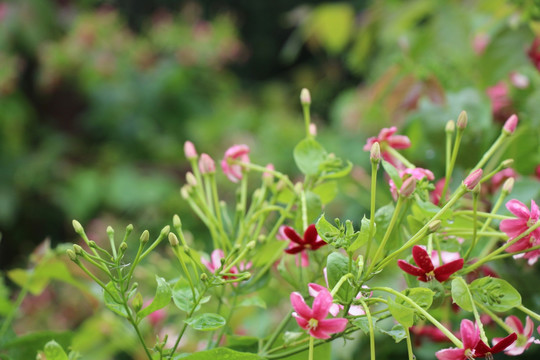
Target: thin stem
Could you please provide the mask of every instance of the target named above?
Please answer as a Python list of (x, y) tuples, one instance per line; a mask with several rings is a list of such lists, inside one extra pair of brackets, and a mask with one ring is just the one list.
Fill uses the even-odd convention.
[(408, 359), (411, 360), (415, 360), (415, 357), (413, 353), (411, 339), (409, 328), (405, 327), (406, 337), (407, 346), (408, 354)]
[[(511, 216), (501, 215), (494, 213), (493, 211), (489, 213), (485, 212), (478, 211), (476, 212), (477, 216), (482, 217), (493, 219), (505, 220), (506, 219), (512, 219), (515, 218)], [(462, 210), (458, 211), (456, 211), (452, 214), (455, 216), (464, 215), (473, 215), (475, 211), (471, 210)]]
[(514, 332), (514, 330), (507, 325), (503, 320), (488, 308), (481, 303), (475, 300), (475, 303), (478, 308), (489, 316), (490, 316), (493, 321), (497, 323), (500, 327), (507, 331), (510, 334)]
[[(28, 292), (28, 290), (27, 286), (23, 286), (17, 297), (15, 302), (14, 303), (12, 308), (6, 317), (4, 321), (0, 330), (0, 339), (2, 339), (9, 326), (12, 322), (15, 316), (17, 311), (20, 307), (26, 296)], [(28, 280), (30, 281), (31, 277)]]
[(522, 305), (518, 305), (520, 306), (517, 306), (517, 309), (530, 316), (535, 319), (535, 320), (540, 321), (540, 315), (536, 313)]
[(310, 130), (310, 122), (311, 124), (310, 117), (310, 104), (302, 104), (303, 113), (305, 126), (306, 138), (312, 138), (312, 136)]
[(442, 190), (440, 199), (440, 203), (445, 204), (445, 198), (446, 192), (448, 188), (451, 176), (457, 159), (457, 155), (459, 151), (460, 142), (464, 132), (464, 129), (458, 128), (452, 152), (450, 163), (447, 170), (445, 177), (445, 181), (444, 186)]
[(304, 190), (302, 190), (301, 192), (301, 196), (302, 214), (302, 223), (303, 227), (302, 231), (304, 231), (306, 230), (308, 226), (307, 209), (307, 205), (306, 194)]
[(370, 228), (366, 251), (365, 256), (366, 261), (369, 260), (369, 257), (375, 229), (374, 230), (375, 224), (376, 198), (376, 192), (377, 178), (378, 166), (379, 162), (372, 162), (371, 177), (371, 184), (370, 195), (371, 199), (370, 208)]
[(338, 282), (331, 291), (331, 294), (333, 298), (335, 295), (339, 290), (345, 281), (349, 278), (355, 277), (354, 276), (354, 275), (350, 273), (346, 274), (347, 275), (342, 276)]
[(468, 285), (463, 278), (459, 277), (458, 277), (454, 280), (462, 283), (462, 287), (464, 287), (470, 300), (470, 302), (475, 319), (480, 332), (480, 336), (483, 341), (487, 344), (488, 344), (488, 340), (486, 336), (480, 316), (476, 307), (474, 299)]
[(371, 313), (368, 306), (364, 300), (360, 298), (359, 300), (363, 307), (368, 321), (369, 334), (370, 342), (370, 359), (372, 360), (376, 360), (375, 343), (375, 338), (373, 326)]
[(309, 353), (308, 358), (309, 360), (313, 360), (314, 343), (314, 339), (311, 335), (309, 341)]
[(491, 157), (503, 143), (504, 141), (508, 136), (504, 131), (502, 131), (498, 138), (495, 141), (487, 152), (485, 152), (481, 159), (477, 164), (471, 171), (471, 173), (478, 169), (483, 167)]
[(292, 314), (293, 310), (290, 310), (287, 314), (282, 320), (268, 341), (264, 346), (260, 352), (264, 353), (274, 344), (277, 339), (279, 335), (287, 325), (291, 318), (292, 318)]
[(390, 153), (391, 156), (395, 158), (401, 162), (408, 168), (415, 169), (413, 168), (417, 167), (408, 160), (400, 153), (396, 150), (390, 146), (382, 146), (384, 147), (380, 150)]
[(473, 223), (472, 240), (471, 244), (464, 257), (464, 262), (468, 262), (467, 261), (472, 253), (473, 250), (476, 245), (477, 239), (477, 208), (478, 202), (479, 192), (474, 191), (473, 194)]

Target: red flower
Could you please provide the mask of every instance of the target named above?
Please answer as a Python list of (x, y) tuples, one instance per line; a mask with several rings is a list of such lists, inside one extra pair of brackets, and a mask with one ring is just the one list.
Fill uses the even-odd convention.
[(535, 38), (527, 54), (528, 54), (529, 58), (535, 67), (539, 70), (540, 70), (540, 49), (539, 51), (540, 43), (540, 38), (536, 37), (538, 38)]
[(501, 339), (492, 347), (490, 347), (481, 340), (478, 343), (475, 349), (475, 357), (478, 358), (486, 357), (488, 358), (492, 358), (491, 354), (495, 354), (503, 351), (515, 342), (517, 338), (517, 333), (512, 333), (506, 337)]
[(418, 277), (419, 280), (425, 282), (432, 280), (434, 278), (440, 282), (444, 282), (454, 273), (462, 268), (464, 264), (464, 260), (460, 258), (443, 265), (435, 267), (428, 253), (420, 246), (417, 245), (413, 247), (412, 252), (413, 257), (416, 263), (420, 267), (414, 266), (403, 260), (398, 260), (398, 266), (407, 273)]
[(314, 224), (311, 224), (306, 230), (302, 239), (295, 230), (290, 227), (285, 227), (283, 231), (285, 235), (291, 242), (291, 247), (285, 250), (286, 253), (291, 254), (297, 254), (306, 250), (316, 250), (327, 244), (318, 236), (316, 228)]

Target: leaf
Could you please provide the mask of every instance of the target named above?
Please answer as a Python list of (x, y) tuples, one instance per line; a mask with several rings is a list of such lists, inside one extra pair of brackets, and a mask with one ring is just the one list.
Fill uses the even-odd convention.
[(319, 173), (319, 167), (321, 163), (325, 160), (326, 156), (326, 152), (324, 148), (317, 142), (311, 138), (306, 138), (299, 143), (294, 149), (293, 155), (296, 163), (299, 169), (306, 175), (315, 175)]
[(44, 348), (46, 344), (52, 340), (57, 341), (62, 347), (67, 347), (72, 343), (73, 333), (69, 332), (64, 332), (42, 331), (20, 336), (12, 340), (3, 343), (0, 347), (2, 353), (7, 352), (8, 355), (14, 359), (33, 359), (36, 357), (36, 353)]
[[(418, 287), (413, 288), (405, 289), (402, 293), (414, 302), (425, 310), (429, 309), (433, 301), (434, 292), (428, 288)], [(411, 306), (402, 299), (398, 297), (396, 298), (396, 302), (401, 304), (405, 306)]]
[(317, 195), (318, 195), (320, 199), (322, 204), (327, 204), (333, 200), (336, 196), (338, 193), (337, 181), (328, 181), (319, 185), (312, 189), (312, 192)]
[[(362, 220), (361, 221), (361, 229), (357, 237), (356, 238), (349, 247), (348, 246), (347, 252), (352, 253), (368, 242), (370, 233), (370, 220), (368, 219), (364, 216)], [(374, 228), (373, 234), (375, 234), (375, 232), (376, 226), (375, 221), (373, 225), (375, 229)]]
[(473, 310), (473, 307), (470, 296), (469, 296), (466, 282), (462, 278), (458, 277), (453, 280), (451, 284), (451, 291), (453, 302), (463, 309), (470, 312)]
[(257, 353), (260, 339), (256, 337), (249, 336), (229, 335), (228, 334), (226, 343), (228, 348), (236, 351), (252, 353)]
[(390, 298), (388, 300), (388, 308), (394, 319), (405, 327), (409, 328), (409, 327), (413, 326), (414, 322), (414, 316), (415, 310), (411, 308), (395, 302), (395, 301)]
[(407, 335), (405, 329), (402, 324), (398, 324), (393, 327), (392, 328), (391, 330), (387, 331), (381, 328), (378, 328), (379, 331), (384, 334), (391, 336), (395, 341), (397, 343), (407, 338)]
[[(328, 256), (326, 268), (327, 268), (327, 275), (329, 288), (332, 289), (339, 281), (344, 275), (348, 274), (348, 269), (349, 259), (341, 253), (337, 252), (333, 252)], [(344, 299), (348, 299), (348, 295), (352, 289), (349, 283), (346, 280), (341, 286), (336, 295), (337, 295)]]
[(333, 154), (329, 154), (326, 158), (324, 162), (320, 164), (319, 169), (322, 174), (320, 179), (334, 179), (341, 178), (349, 174), (352, 169), (353, 165), (350, 161), (345, 162), (340, 158), (336, 158)]
[(242, 307), (248, 307), (253, 306), (265, 309), (267, 308), (266, 303), (260, 296), (252, 296), (241, 301), (237, 306)]
[(400, 188), (402, 184), (402, 180), (397, 169), (391, 164), (388, 162), (384, 160), (380, 161), (382, 162), (383, 167), (386, 172), (390, 177), (394, 183), (397, 189), (401, 189)]
[(162, 308), (168, 305), (171, 300), (172, 292), (170, 285), (163, 278), (156, 276), (157, 286), (155, 295), (152, 303), (148, 306), (140, 310), (137, 315), (141, 319), (147, 316), (153, 312)]
[(204, 331), (212, 331), (218, 329), (222, 327), (226, 324), (226, 319), (222, 316), (218, 314), (212, 313), (204, 313), (197, 316), (193, 318), (186, 319), (185, 322), (195, 330)]
[(517, 290), (505, 280), (497, 278), (486, 277), (475, 280), (471, 283), (470, 288), (474, 300), (479, 302), (496, 312), (505, 312), (510, 310), (513, 308), (521, 305), (521, 296)]
[(63, 349), (58, 343), (53, 340), (52, 340), (45, 345), (44, 352), (47, 360), (69, 360), (67, 355)]
[(330, 54), (337, 55), (343, 50), (350, 40), (354, 24), (354, 9), (350, 4), (342, 3), (329, 3), (317, 6), (312, 13), (306, 25), (306, 36), (315, 38)]
[(227, 360), (227, 359), (234, 360), (262, 360), (264, 359), (255, 354), (251, 353), (238, 352), (227, 348), (219, 348), (210, 350), (198, 352), (190, 355), (183, 359), (190, 360), (216, 360), (220, 359)]
[(336, 227), (326, 220), (324, 212), (316, 222), (316, 226), (317, 232), (322, 239), (326, 242), (330, 244), (334, 243), (339, 236), (343, 233)]
[(118, 302), (120, 298), (120, 295), (115, 287), (114, 283), (110, 282), (105, 286), (108, 291), (104, 291), (103, 295), (104, 297), (104, 302), (107, 308), (119, 315), (126, 318), (128, 317), (127, 311), (124, 305)]
[(269, 263), (275, 261), (277, 255), (281, 253), (286, 249), (288, 245), (288, 241), (284, 241), (273, 239), (268, 239), (259, 249), (254, 256), (252, 260), (254, 268), (258, 268), (268, 264)]
[[(362, 316), (352, 320), (352, 324), (357, 327), (365, 333), (365, 334), (369, 334), (369, 322), (366, 316)], [(375, 325), (378, 319), (379, 318), (373, 317), (372, 318), (372, 323), (373, 329), (375, 329)]]
[[(193, 297), (193, 293), (190, 287), (185, 285), (180, 282), (177, 282), (174, 287), (172, 291), (172, 296), (174, 304), (181, 310), (189, 313), (195, 305), (195, 301), (199, 294), (198, 290), (195, 287), (195, 298)], [(199, 303), (194, 311), (200, 310), (200, 304), (202, 304), (209, 301), (210, 297), (208, 296), (202, 299)]]

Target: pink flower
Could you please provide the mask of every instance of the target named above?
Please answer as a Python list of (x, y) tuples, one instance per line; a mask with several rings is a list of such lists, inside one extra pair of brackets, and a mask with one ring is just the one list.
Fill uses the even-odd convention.
[(249, 157), (248, 155), (250, 150), (247, 145), (234, 145), (228, 149), (225, 153), (224, 158), (221, 163), (223, 171), (232, 182), (237, 182), (242, 179), (242, 166), (238, 164), (229, 164), (229, 160), (237, 160), (245, 163), (249, 163)]
[(465, 319), (461, 321), (460, 329), (461, 339), (463, 343), (463, 348), (456, 348), (444, 349), (439, 351), (435, 354), (438, 360), (467, 360), (475, 357), (475, 349), (480, 340), (480, 335), (479, 330), (472, 321)]
[(468, 190), (472, 191), (480, 181), (482, 177), (483, 173), (483, 169), (477, 169), (469, 174), (462, 183), (467, 187)]
[[(504, 232), (510, 237), (509, 241), (511, 241), (527, 230), (537, 222), (540, 216), (540, 211), (534, 200), (531, 200), (531, 207), (530, 211), (524, 204), (517, 200), (513, 199), (506, 203), (506, 207), (510, 212), (518, 217), (517, 219), (506, 219), (500, 222), (500, 230)], [(515, 252), (525, 250), (536, 245), (540, 245), (540, 228), (537, 228), (528, 235), (522, 238), (505, 250), (508, 252)], [(527, 259), (530, 265), (534, 264), (540, 255), (540, 250), (535, 250), (524, 254), (515, 255), (516, 258), (523, 257)]]
[(420, 347), (421, 343), (421, 338), (427, 338), (433, 342), (437, 343), (448, 342), (450, 341), (445, 334), (438, 328), (433, 325), (428, 324), (420, 326), (412, 326), (410, 329), (411, 333), (415, 335), (415, 344)]
[(291, 241), (289, 248), (285, 250), (286, 253), (291, 254), (296, 254), (301, 253), (302, 259), (302, 266), (305, 267), (309, 266), (309, 262), (306, 250), (310, 250), (314, 251), (327, 244), (318, 236), (318, 234), (315, 225), (311, 224), (306, 230), (302, 239), (297, 232), (290, 227), (284, 227), (283, 230), (284, 235)]
[(486, 92), (492, 103), (492, 113), (497, 116), (507, 113), (512, 104), (509, 96), (509, 92), (508, 87), (506, 83), (501, 81), (495, 85), (487, 89)]
[[(410, 177), (414, 178), (419, 181), (425, 178), (430, 181), (434, 180), (434, 175), (429, 169), (417, 168), (410, 169), (412, 168), (407, 168), (399, 172), (400, 177), (405, 180)], [(397, 200), (398, 193), (395, 184), (392, 179), (389, 180), (390, 190), (394, 200)]]
[(483, 357), (487, 357), (488, 359), (492, 359), (493, 357), (492, 355), (503, 351), (515, 342), (517, 338), (517, 333), (512, 333), (495, 344), (491, 348), (481, 340), (478, 343), (475, 349), (475, 357), (479, 358)]
[(425, 282), (432, 280), (434, 278), (440, 282), (444, 282), (454, 273), (462, 268), (464, 263), (463, 259), (458, 259), (445, 264), (441, 266), (435, 267), (431, 259), (426, 250), (424, 250), (421, 246), (415, 245), (411, 251), (416, 264), (420, 267), (414, 266), (403, 260), (398, 260), (398, 266), (407, 273), (418, 277), (418, 280)]
[(213, 173), (215, 172), (215, 162), (208, 154), (204, 153), (200, 155), (199, 163), (199, 167), (200, 171), (202, 174)]
[(330, 338), (330, 334), (337, 333), (344, 331), (347, 325), (348, 320), (344, 318), (339, 318), (325, 319), (328, 315), (333, 302), (332, 296), (328, 290), (323, 287), (316, 297), (311, 308), (306, 304), (300, 293), (296, 292), (291, 293), (290, 298), (291, 303), (295, 311), (291, 314), (296, 320), (300, 327), (308, 331), (311, 336), (320, 339), (326, 339)]
[[(163, 308), (155, 311), (149, 314), (147, 318), (152, 326), (155, 328), (158, 327), (167, 316), (167, 314), (165, 308)], [(144, 302), (143, 307), (146, 307), (152, 303), (152, 300), (148, 300)]]
[(222, 266), (221, 259), (225, 258), (224, 257), (224, 253), (222, 249), (217, 249), (212, 252), (211, 256), (210, 261), (205, 259), (206, 258), (201, 258), (201, 261), (203, 265), (205, 265), (210, 272), (213, 273)]
[(383, 158), (389, 162), (394, 164), (395, 160), (388, 152), (384, 151), (386, 147), (390, 147), (396, 149), (405, 149), (410, 147), (411, 143), (408, 137), (403, 135), (393, 135), (398, 129), (394, 126), (390, 128), (383, 128), (379, 133), (377, 137), (372, 137), (368, 138), (366, 143), (362, 149), (366, 151), (371, 151), (372, 145), (376, 142), (380, 144)]
[[(511, 314), (511, 316), (506, 317), (505, 322), (508, 326), (514, 330), (517, 335), (517, 341), (505, 349), (507, 350), (503, 351), (508, 355), (514, 356), (522, 354), (525, 350), (529, 348), (531, 344), (536, 340), (532, 335), (533, 334), (534, 326), (533, 322), (527, 315), (526, 320), (526, 324), (524, 328), (519, 318)], [(504, 338), (493, 338), (493, 342), (494, 346), (501, 342)]]
[[(436, 205), (439, 205), (440, 200), (444, 186), (445, 182), (445, 178), (440, 178), (435, 184), (435, 189), (431, 192), (430, 197), (431, 201)], [(448, 194), (446, 194), (445, 198), (448, 198)]]
[(514, 169), (510, 168), (506, 168), (498, 172), (494, 175), (493, 176), (491, 180), (491, 191), (494, 192), (509, 178), (516, 178), (518, 175), (516, 171)]

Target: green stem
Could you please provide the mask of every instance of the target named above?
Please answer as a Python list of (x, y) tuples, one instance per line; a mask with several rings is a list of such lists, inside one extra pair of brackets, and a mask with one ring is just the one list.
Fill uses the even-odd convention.
[(464, 129), (458, 128), (452, 152), (450, 163), (448, 167), (447, 171), (445, 175), (445, 181), (442, 192), (441, 191), (440, 203), (443, 204), (445, 203), (445, 198), (446, 192), (448, 188), (450, 180), (455, 164), (459, 150), (461, 139), (464, 133)]
[(291, 318), (292, 318), (292, 314), (293, 310), (290, 310), (287, 314), (282, 320), (268, 341), (264, 346), (261, 351), (261, 353), (263, 353), (267, 352), (270, 347), (274, 344), (277, 339), (279, 335), (287, 325)]
[(409, 360), (415, 360), (415, 357), (413, 353), (411, 339), (409, 328), (405, 327), (406, 336), (407, 348), (408, 352), (408, 356)]
[[(493, 219), (505, 220), (506, 219), (511, 219), (515, 218), (511, 216), (501, 215), (494, 213), (493, 211), (489, 213), (477, 211), (477, 213), (476, 211), (477, 216), (482, 217)], [(474, 215), (474, 211), (470, 210), (460, 210), (462, 211), (457, 211), (453, 212), (454, 217), (455, 216), (464, 215)]]
[(540, 315), (527, 308), (522, 305), (518, 305), (520, 306), (517, 306), (517, 309), (528, 315), (533, 318), (537, 321), (540, 321)]
[(475, 302), (471, 292), (468, 285), (463, 278), (459, 277), (455, 277), (457, 278), (453, 281), (458, 281), (462, 283), (462, 287), (466, 289), (470, 302), (475, 319), (480, 332), (480, 336), (483, 341), (487, 344), (489, 343), (485, 333), (481, 319), (477, 309), (475, 305)]
[(504, 131), (502, 131), (498, 138), (495, 141), (487, 152), (485, 152), (481, 159), (477, 164), (470, 172), (471, 173), (478, 169), (483, 167), (491, 157), (503, 143), (504, 141), (508, 136)]
[[(15, 316), (17, 311), (20, 307), (26, 296), (28, 292), (28, 288), (25, 286), (23, 286), (16, 299), (16, 300), (13, 305), (12, 308), (6, 317), (4, 321), (0, 330), (0, 339), (2, 339), (9, 326), (12, 322)], [(31, 277), (27, 280), (31, 281)]]
[(310, 335), (309, 344), (309, 353), (308, 358), (309, 360), (313, 360), (314, 341), (314, 338), (311, 336)]
[(416, 166), (406, 159), (403, 155), (393, 148), (389, 146), (383, 146), (383, 148), (381, 148), (381, 151), (385, 151), (389, 153), (391, 156), (395, 158), (401, 162), (408, 168), (414, 169)]
[(464, 257), (463, 258), (465, 263), (466, 263), (473, 251), (477, 241), (477, 209), (479, 193), (475, 191), (473, 193), (473, 223), (472, 240), (471, 244)]
[(364, 300), (363, 299), (359, 299), (359, 300), (363, 307), (368, 321), (369, 334), (370, 342), (370, 359), (372, 360), (376, 360), (375, 343), (375, 338), (373, 326), (371, 313), (368, 306)]
[(331, 294), (333, 298), (335, 295), (339, 290), (345, 281), (349, 278), (355, 277), (354, 276), (352, 273), (348, 273), (340, 278), (340, 280), (339, 280), (331, 291)]
[(489, 316), (491, 317), (491, 319), (495, 322), (502, 328), (510, 334), (514, 332), (515, 331), (511, 328), (498, 316), (481, 303), (475, 300), (475, 303), (478, 308)]
[(306, 138), (312, 138), (312, 136), (310, 132), (310, 122), (311, 124), (310, 117), (310, 105), (308, 104), (303, 104), (302, 107), (303, 111), (304, 119), (305, 126)]
[(376, 199), (376, 192), (377, 178), (378, 166), (379, 162), (374, 162), (373, 160), (372, 164), (371, 175), (370, 201), (370, 225), (369, 234), (365, 256), (366, 261), (368, 261), (373, 240), (375, 223)]

